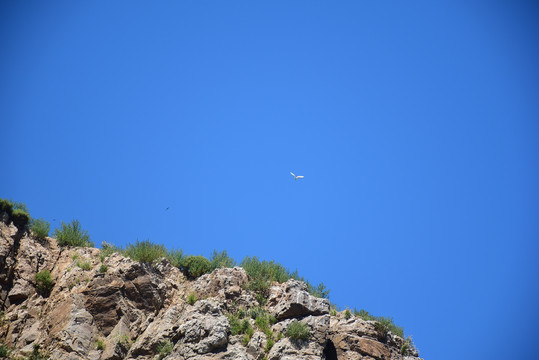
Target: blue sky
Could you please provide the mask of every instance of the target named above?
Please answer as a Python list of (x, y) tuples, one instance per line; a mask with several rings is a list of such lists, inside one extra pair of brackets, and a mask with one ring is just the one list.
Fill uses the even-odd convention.
[[(376, 315), (390, 316), (411, 335), (425, 359), (531, 358), (539, 314), (538, 274), (539, 194), (538, 160), (539, 78), (538, 7), (530, 1), (428, 1), (396, 2), (364, 1), (322, 2), (315, 1), (227, 2), (194, 1), (34, 2), (1, 1), (0, 6), (0, 101), (2, 171), (0, 197), (26, 202), (33, 217), (44, 217), (54, 225), (77, 217), (97, 244), (105, 240), (121, 246), (141, 238), (208, 257), (213, 249), (225, 249), (238, 261), (248, 254), (279, 262), (315, 283), (322, 282), (331, 290), (330, 299), (339, 305), (366, 309)], [(295, 182), (289, 171), (306, 176)]]

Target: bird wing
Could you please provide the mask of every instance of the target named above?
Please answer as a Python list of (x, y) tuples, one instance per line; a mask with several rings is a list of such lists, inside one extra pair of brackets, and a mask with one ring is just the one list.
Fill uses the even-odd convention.
[(290, 172), (291, 175), (295, 177), (296, 177), (294, 173)]
[(300, 179), (304, 178), (304, 176), (297, 176), (298, 179)]

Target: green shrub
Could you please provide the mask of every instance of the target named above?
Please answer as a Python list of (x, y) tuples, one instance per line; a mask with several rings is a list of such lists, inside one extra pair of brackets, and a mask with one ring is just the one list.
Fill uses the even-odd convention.
[(0, 343), (0, 358), (8, 358), (11, 351), (10, 350), (7, 346), (2, 343)]
[[(242, 340), (242, 344), (245, 346), (247, 346), (247, 345), (251, 339), (254, 333), (254, 329), (250, 326), (250, 322), (249, 325), (246, 329), (244, 333), (245, 334)], [(246, 322), (247, 321), (246, 319), (242, 322)]]
[(230, 268), (236, 266), (236, 263), (234, 259), (228, 256), (227, 251), (225, 250), (221, 252), (216, 252), (218, 251), (214, 250), (210, 258), (211, 268), (212, 271), (219, 268)]
[(375, 316), (372, 315), (368, 312), (363, 309), (359, 310), (361, 311), (354, 310), (354, 315), (358, 316), (364, 320), (373, 320), (378, 322), (375, 324), (375, 328), (381, 337), (384, 338), (387, 336), (387, 332), (390, 331), (397, 336), (404, 337), (404, 331), (402, 327), (396, 325), (391, 317)]
[(404, 337), (404, 333), (403, 328), (398, 326), (394, 323), (392, 318), (388, 317), (377, 317), (376, 320), (377, 321), (383, 325), (387, 330), (400, 337)]
[(329, 296), (330, 290), (326, 288), (326, 286), (322, 283), (320, 283), (315, 287), (309, 283), (310, 282), (304, 280), (308, 287), (309, 293), (312, 295), (316, 297), (322, 298), (329, 299)]
[(86, 261), (85, 262), (77, 261), (76, 264), (81, 269), (86, 271), (91, 270), (92, 267), (90, 262)]
[(350, 309), (346, 309), (344, 313), (344, 318), (347, 320), (351, 318), (351, 316), (352, 316), (350, 311), (348, 310)]
[(361, 311), (354, 310), (354, 314), (357, 316), (358, 316), (364, 320), (368, 321), (369, 320), (375, 320), (375, 317), (370, 314), (370, 313), (363, 309), (359, 310)]
[(304, 282), (307, 286), (308, 288), (308, 292), (312, 295), (316, 297), (329, 299), (329, 296), (330, 290), (326, 288), (326, 287), (323, 283), (319, 283), (317, 286), (313, 286), (309, 281), (304, 278), (300, 276), (297, 270), (293, 271), (295, 272), (289, 273), (289, 278), (290, 278)]
[(406, 337), (405, 341), (401, 348), (401, 354), (405, 356), (408, 355), (409, 355), (411, 349), (415, 349), (415, 346), (413, 342), (412, 336), (407, 336), (409, 337)]
[(244, 335), (244, 337), (242, 339), (242, 344), (243, 346), (247, 346), (251, 338), (249, 335)]
[(62, 222), (61, 228), (55, 230), (55, 236), (60, 246), (85, 247), (93, 247), (94, 243), (90, 241), (90, 237), (87, 231), (83, 230), (78, 220), (72, 220), (72, 222), (68, 224)]
[(262, 305), (266, 303), (272, 281), (273, 282), (283, 283), (292, 278), (301, 281), (305, 282), (308, 287), (310, 293), (315, 296), (327, 298), (329, 295), (329, 290), (325, 289), (325, 285), (321, 283), (316, 288), (303, 278), (299, 276), (297, 271), (291, 272), (283, 266), (273, 261), (262, 261), (257, 258), (259, 257), (252, 257), (246, 256), (240, 264), (251, 278), (245, 289), (255, 292), (258, 302)]
[(104, 260), (115, 252), (119, 251), (119, 249), (115, 246), (106, 242), (107, 241), (103, 241), (101, 245), (100, 257), (100, 261), (103, 262), (104, 262)]
[(251, 257), (247, 256), (242, 261), (241, 265), (247, 273), (250, 276), (254, 279), (269, 282), (275, 281), (281, 283), (286, 282), (290, 277), (289, 271), (283, 266), (273, 261), (260, 261), (257, 256)]
[(244, 319), (240, 321), (237, 316), (233, 315), (229, 315), (229, 320), (231, 332), (232, 335), (236, 335), (254, 333), (254, 332), (250, 323), (248, 319)]
[(96, 349), (99, 350), (104, 350), (105, 348), (105, 344), (103, 340), (101, 339), (97, 339), (96, 344)]
[(254, 307), (248, 310), (248, 314), (250, 318), (255, 319), (259, 317), (267, 317), (267, 313), (266, 310), (260, 307)]
[(29, 211), (27, 207), (24, 203), (16, 201), (11, 201), (13, 205), (13, 210), (21, 210), (27, 213), (29, 213)]
[(125, 349), (129, 349), (131, 347), (132, 343), (130, 336), (128, 334), (118, 335), (118, 343), (122, 345)]
[(376, 322), (374, 325), (377, 333), (378, 340), (382, 342), (385, 342), (387, 339), (388, 334), (389, 330), (387, 326), (384, 324), (380, 322)]
[(240, 334), (241, 332), (240, 333), (241, 325), (240, 327), (241, 321), (240, 323), (240, 318), (237, 316), (231, 314), (231, 315), (228, 316), (231, 334), (234, 335)]
[(246, 344), (250, 341), (251, 337), (254, 333), (254, 330), (251, 325), (249, 319), (255, 319), (255, 324), (260, 330), (266, 334), (267, 339), (273, 339), (273, 333), (271, 329), (271, 325), (276, 323), (277, 319), (272, 315), (271, 315), (265, 310), (259, 307), (257, 307), (247, 310), (239, 309), (236, 315), (228, 315), (232, 335), (237, 335), (246, 334), (242, 341)]
[(211, 265), (210, 261), (206, 258), (202, 256), (192, 256), (192, 255), (185, 258), (182, 262), (182, 267), (189, 277), (196, 278), (211, 271)]
[(48, 355), (41, 353), (39, 344), (34, 344), (33, 349), (33, 351), (28, 358), (28, 360), (45, 360), (49, 359)]
[(31, 219), (27, 207), (24, 203), (20, 202), (13, 201), (6, 199), (0, 199), (0, 212), (6, 212), (17, 228), (22, 228), (26, 226)]
[(242, 319), (247, 316), (247, 313), (245, 309), (239, 309), (237, 313), (237, 316), (241, 319)]
[(11, 213), (11, 218), (13, 222), (17, 228), (22, 228), (26, 226), (29, 222), (30, 221), (30, 217), (29, 213), (22, 209), (15, 209), (14, 207), (12, 214)]
[(269, 320), (267, 316), (260, 315), (256, 317), (255, 322), (256, 326), (261, 330), (264, 332), (268, 331), (270, 328)]
[(401, 355), (405, 356), (408, 355), (408, 351), (409, 347), (408, 343), (404, 343), (401, 348)]
[(157, 350), (159, 354), (159, 358), (160, 360), (164, 358), (172, 352), (173, 348), (173, 344), (169, 340), (165, 340), (161, 342), (160, 342), (158, 346), (157, 345)]
[(10, 216), (11, 216), (13, 209), (13, 204), (10, 200), (4, 199), (0, 199), (0, 212), (5, 212)]
[(197, 298), (196, 296), (193, 292), (189, 294), (187, 298), (187, 303), (190, 305), (194, 305), (198, 299)]
[(100, 273), (106, 273), (108, 270), (108, 266), (104, 264), (101, 264), (99, 270)]
[(308, 340), (310, 336), (310, 328), (307, 324), (300, 321), (293, 321), (288, 327), (286, 334), (288, 337), (294, 340), (302, 339), (303, 340)]
[(127, 248), (121, 252), (128, 257), (135, 261), (143, 263), (149, 263), (151, 264), (167, 255), (167, 249), (162, 245), (153, 243), (148, 239), (144, 241), (137, 240), (134, 244), (129, 244)]
[(271, 349), (273, 346), (275, 342), (274, 341), (271, 337), (267, 337), (265, 349), (265, 352), (268, 353)]
[(246, 289), (254, 292), (257, 300), (262, 307), (267, 302), (267, 298), (269, 295), (270, 281), (267, 279), (261, 279), (251, 278), (245, 287)]
[(47, 237), (49, 234), (50, 228), (50, 224), (49, 222), (45, 220), (40, 218), (41, 219), (33, 219), (31, 222), (31, 230), (35, 237), (39, 239), (43, 239)]
[(184, 258), (184, 255), (182, 250), (181, 249), (177, 250), (173, 249), (173, 250), (168, 251), (166, 257), (170, 262), (172, 265), (176, 267), (181, 269), (182, 267), (182, 262)]
[(45, 269), (35, 275), (35, 279), (38, 293), (45, 297), (49, 296), (51, 289), (52, 291), (53, 283), (52, 278), (50, 272), (50, 271)]

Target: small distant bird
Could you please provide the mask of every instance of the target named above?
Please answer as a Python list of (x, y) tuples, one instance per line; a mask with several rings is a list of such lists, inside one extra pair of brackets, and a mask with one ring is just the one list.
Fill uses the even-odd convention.
[(294, 176), (295, 180), (304, 178), (304, 176), (296, 176), (294, 173), (290, 172), (291, 175)]
[(167, 207), (166, 210), (169, 210), (169, 207)]

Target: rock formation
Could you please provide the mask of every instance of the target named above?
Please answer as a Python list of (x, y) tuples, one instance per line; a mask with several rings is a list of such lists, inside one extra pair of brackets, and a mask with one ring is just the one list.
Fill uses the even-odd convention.
[[(0, 342), (12, 349), (11, 356), (29, 356), (37, 343), (42, 351), (54, 360), (181, 359), (235, 359), (242, 360), (313, 359), (337, 359), (418, 360), (418, 352), (403, 339), (391, 333), (380, 334), (375, 321), (368, 321), (352, 316), (347, 319), (343, 312), (330, 315), (329, 300), (311, 296), (303, 282), (292, 280), (271, 286), (266, 304), (261, 308), (255, 296), (246, 286), (250, 279), (241, 267), (219, 269), (191, 281), (177, 268), (164, 259), (153, 265), (135, 262), (116, 253), (101, 261), (99, 248), (60, 248), (54, 238), (36, 240), (25, 228), (18, 229), (5, 213), (0, 216)], [(290, 325), (300, 321), (308, 326), (311, 335), (306, 339), (295, 339), (285, 336)], [(247, 314), (243, 319), (253, 331), (247, 335), (233, 333), (230, 316), (240, 313)], [(38, 291), (35, 274), (49, 269), (52, 280), (51, 293)], [(249, 315), (251, 308), (263, 313), (273, 320), (266, 330)], [(198, 298), (188, 301), (189, 295)]]

